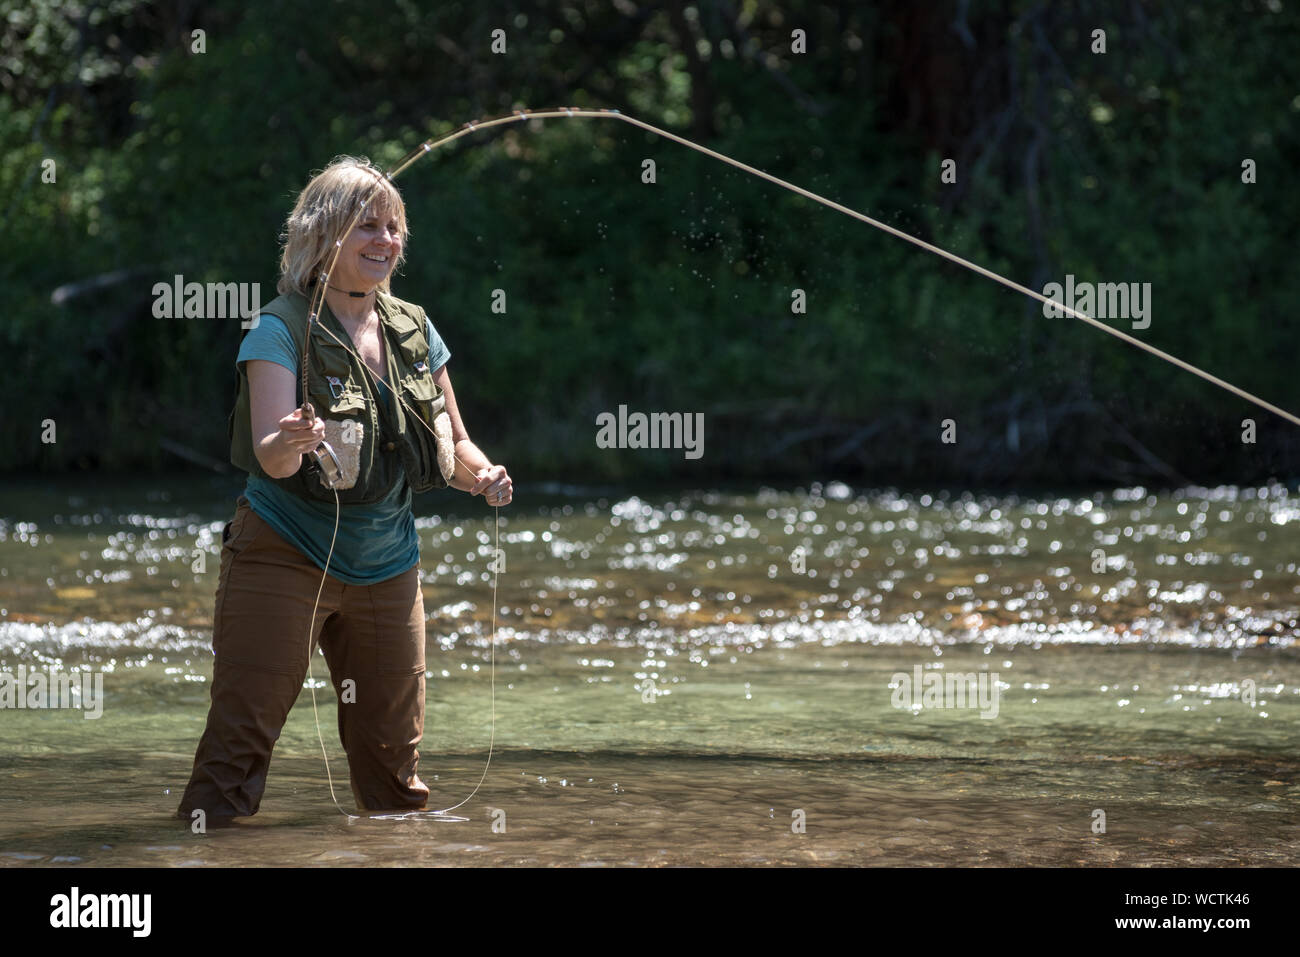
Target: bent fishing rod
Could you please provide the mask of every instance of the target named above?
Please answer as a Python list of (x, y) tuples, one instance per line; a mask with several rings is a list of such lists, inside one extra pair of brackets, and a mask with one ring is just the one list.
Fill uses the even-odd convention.
[[(329, 279), (345, 241), (360, 220), (374, 194), (386, 181), (390, 183), (419, 159), (468, 134), (507, 124), (553, 118), (612, 119), (627, 123), (687, 147), (862, 222), (1055, 309), (1123, 341), (1299, 426), (1300, 417), (1173, 355), (1000, 274), (902, 230), (714, 150), (616, 110), (564, 107), (535, 110), (520, 110), (487, 120), (468, 121), (455, 131), (440, 138), (426, 140), (403, 157), (367, 191), (347, 227), (335, 241), (332, 255), (321, 273), (311, 301), (301, 363), (304, 420), (314, 421), (314, 412), (307, 398), (307, 368), (312, 327), (319, 324), (321, 329), (348, 351), (377, 383), (378, 377), (347, 343), (318, 321)], [(465, 804), (478, 792), (490, 766), (495, 732), (494, 679), (495, 626), (499, 563), (494, 562), (492, 625), (489, 640), (492, 657), (492, 711), (489, 750), (482, 776), (471, 794), (461, 802), (435, 814), (444, 814)], [(322, 481), (331, 489), (338, 473), (338, 458), (325, 442), (309, 454), (321, 469)], [(313, 611), (308, 637), (309, 660), (314, 619), (332, 555), (333, 539)], [(394, 389), (393, 394), (409, 416), (430, 432), (434, 431)], [(335, 489), (336, 509), (335, 536), (341, 511)], [(497, 509), (495, 548), (499, 537), (499, 505)], [(452, 450), (456, 464), (465, 464)], [(312, 688), (313, 711), (316, 699)]]

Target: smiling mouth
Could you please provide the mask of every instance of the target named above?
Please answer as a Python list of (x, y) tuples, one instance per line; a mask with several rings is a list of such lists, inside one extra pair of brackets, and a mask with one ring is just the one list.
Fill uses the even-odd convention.
[(379, 256), (368, 254), (361, 254), (363, 259), (365, 258), (373, 262), (382, 263), (386, 263), (389, 257), (387, 255)]

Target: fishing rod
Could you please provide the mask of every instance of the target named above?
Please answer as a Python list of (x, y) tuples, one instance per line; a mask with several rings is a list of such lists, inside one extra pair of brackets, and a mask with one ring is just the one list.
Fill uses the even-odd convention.
[[(1300, 427), (1300, 417), (1190, 363), (1100, 321), (1091, 316), (965, 258), (879, 220), (692, 141), (614, 109), (589, 109), (563, 107), (537, 110), (520, 110), (487, 120), (468, 121), (447, 136), (422, 142), (380, 177), (364, 195), (352, 219), (334, 243), (333, 253), (319, 278), (312, 297), (302, 355), (301, 370), (304, 420), (314, 422), (314, 411), (307, 397), (307, 365), (312, 327), (316, 325), (347, 350), (377, 383), (379, 378), (352, 349), (319, 320), (328, 280), (336, 265), (343, 244), (361, 218), (376, 191), (393, 180), (422, 157), (468, 134), (502, 125), (536, 119), (561, 118), (612, 119), (627, 123), (685, 146), (867, 224), (1053, 308), (1178, 367)], [(489, 750), (482, 776), (469, 797), (443, 811), (427, 813), (443, 815), (464, 805), (476, 794), (486, 776), (492, 758), (495, 731), (494, 680), (495, 625), (499, 564), (494, 562), (492, 625), (489, 640), (491, 652), (492, 710)], [(324, 441), (310, 455), (320, 468), (323, 482), (333, 489), (340, 471), (336, 454)], [(401, 397), (399, 389), (392, 392), (409, 416), (431, 432), (435, 432)], [(308, 636), (310, 674), (311, 635), (320, 595), (319, 589)], [(333, 540), (322, 576), (322, 590), (333, 549)], [(494, 546), (499, 539), (499, 506), (494, 506), (497, 535)], [(336, 533), (340, 509), (336, 490)], [(455, 463), (465, 464), (452, 450)]]

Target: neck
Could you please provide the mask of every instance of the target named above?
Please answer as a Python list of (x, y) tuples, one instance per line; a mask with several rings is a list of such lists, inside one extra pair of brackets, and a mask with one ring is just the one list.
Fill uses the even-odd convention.
[(336, 288), (331, 284), (326, 290), (325, 299), (334, 315), (342, 322), (364, 322), (375, 307), (377, 293), (375, 288), (365, 292), (363, 296), (357, 297), (350, 295), (350, 290)]

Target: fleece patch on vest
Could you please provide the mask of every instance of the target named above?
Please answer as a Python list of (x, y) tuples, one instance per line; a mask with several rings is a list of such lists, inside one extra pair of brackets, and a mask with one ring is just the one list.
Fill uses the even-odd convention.
[(445, 481), (450, 483), (455, 471), (455, 462), (453, 450), (452, 429), (449, 415), (443, 410), (435, 416), (433, 426), (437, 439), (437, 456), (439, 469)]
[(340, 466), (341, 478), (334, 487), (340, 490), (352, 489), (355, 485), (360, 471), (361, 452), (365, 435), (365, 424), (352, 420), (341, 421), (326, 419), (325, 424), (325, 440), (333, 450)]

